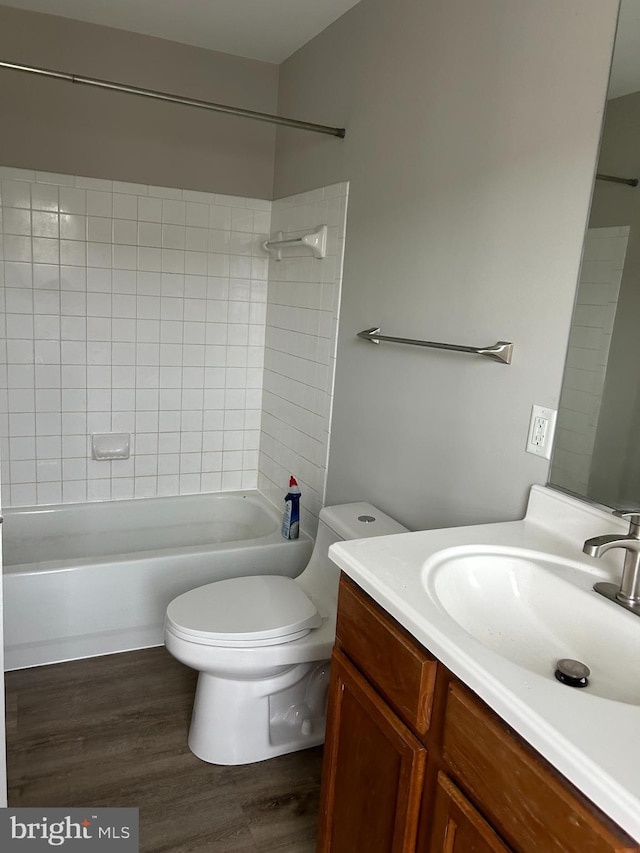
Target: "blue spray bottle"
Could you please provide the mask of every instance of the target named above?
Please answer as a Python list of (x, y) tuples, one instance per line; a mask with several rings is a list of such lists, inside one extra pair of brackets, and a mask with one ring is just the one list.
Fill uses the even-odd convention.
[(301, 491), (295, 478), (290, 476), (289, 490), (285, 498), (285, 508), (282, 526), (282, 536), (286, 539), (297, 539), (299, 535), (300, 501)]

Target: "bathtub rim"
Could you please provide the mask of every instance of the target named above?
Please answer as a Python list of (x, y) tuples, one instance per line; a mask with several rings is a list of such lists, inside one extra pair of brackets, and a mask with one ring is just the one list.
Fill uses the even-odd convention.
[[(256, 489), (180, 495), (105, 501), (92, 501), (68, 503), (35, 505), (20, 507), (8, 507), (4, 512), (5, 523), (2, 530), (3, 544), (6, 551), (7, 527), (6, 520), (16, 516), (63, 513), (67, 514), (79, 507), (95, 507), (97, 512), (102, 505), (121, 509), (138, 504), (154, 502), (163, 502), (165, 506), (182, 498), (202, 498), (202, 503), (206, 500), (223, 500), (229, 498), (248, 498), (270, 517), (274, 526), (270, 532), (246, 539), (226, 539), (206, 545), (187, 545), (158, 549), (148, 549), (130, 552), (126, 551), (103, 555), (56, 559), (9, 564), (3, 556), (2, 576), (21, 574), (38, 574), (54, 571), (69, 571), (87, 566), (95, 567), (126, 563), (133, 564), (151, 559), (175, 558), (179, 555), (194, 555), (235, 550), (239, 547), (250, 549), (262, 547), (267, 544), (285, 541), (280, 532), (281, 519), (279, 511), (266, 496)], [(311, 537), (301, 530), (299, 539), (314, 541)]]

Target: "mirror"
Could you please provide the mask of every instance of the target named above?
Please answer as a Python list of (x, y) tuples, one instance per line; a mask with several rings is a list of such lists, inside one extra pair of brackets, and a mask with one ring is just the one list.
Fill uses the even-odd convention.
[(622, 0), (597, 172), (570, 337), (559, 409), (549, 484), (597, 503), (613, 507), (640, 506), (640, 182), (640, 0)]

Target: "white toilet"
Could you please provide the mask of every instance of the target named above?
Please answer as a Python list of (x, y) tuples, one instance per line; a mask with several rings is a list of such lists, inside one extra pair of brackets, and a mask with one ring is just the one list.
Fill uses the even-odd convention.
[(366, 502), (323, 508), (314, 548), (308, 567), (296, 578), (269, 575), (235, 578), (211, 583), (178, 596), (168, 605), (165, 623), (165, 646), (176, 659), (200, 672), (188, 741), (191, 752), (206, 762), (228, 765), (251, 763), (323, 743), (330, 656), (334, 645), (339, 569), (327, 556), (328, 547), (335, 541), (406, 532), (406, 528)]

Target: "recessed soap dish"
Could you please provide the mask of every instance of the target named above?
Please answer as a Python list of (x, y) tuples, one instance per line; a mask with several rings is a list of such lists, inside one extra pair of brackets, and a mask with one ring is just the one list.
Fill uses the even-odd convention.
[(128, 459), (130, 455), (130, 433), (106, 433), (104, 434), (92, 434), (92, 459), (99, 461), (106, 461), (118, 459)]

